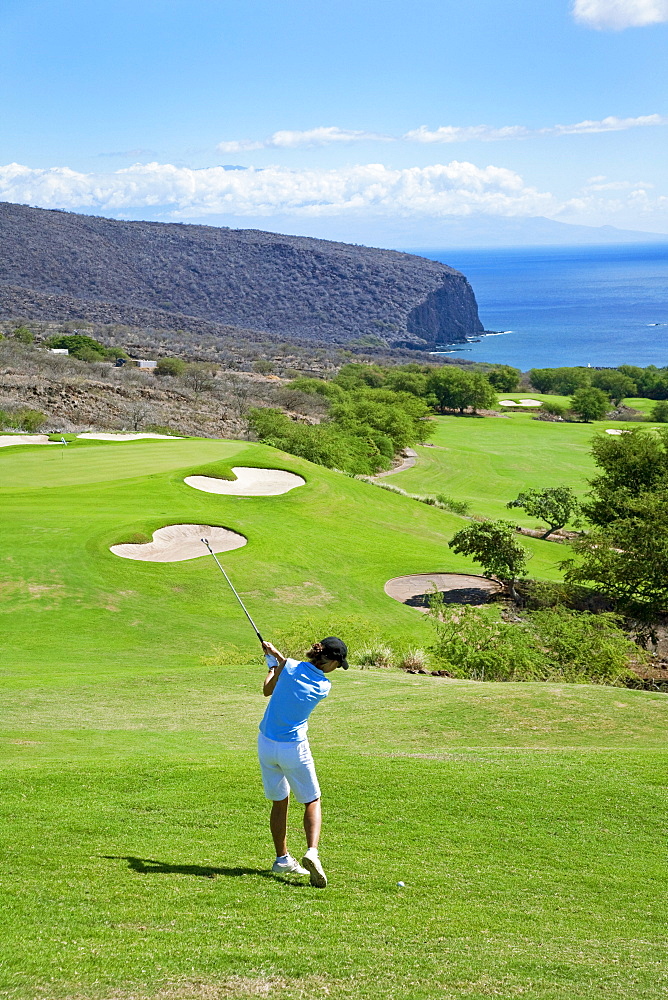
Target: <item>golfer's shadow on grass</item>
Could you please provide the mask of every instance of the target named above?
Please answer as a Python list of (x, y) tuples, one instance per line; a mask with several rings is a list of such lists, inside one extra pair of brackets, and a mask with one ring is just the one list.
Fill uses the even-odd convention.
[(108, 860), (126, 860), (130, 869), (139, 874), (180, 874), (203, 878), (214, 879), (218, 876), (237, 877), (248, 875), (254, 875), (274, 881), (299, 887), (307, 886), (308, 882), (291, 880), (267, 870), (243, 867), (217, 867), (205, 865), (172, 864), (151, 859), (144, 859), (132, 856), (100, 856)]

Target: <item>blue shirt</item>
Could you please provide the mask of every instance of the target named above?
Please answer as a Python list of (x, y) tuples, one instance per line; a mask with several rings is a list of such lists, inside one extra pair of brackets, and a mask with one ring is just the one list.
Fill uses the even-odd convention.
[(261, 733), (269, 739), (279, 742), (298, 742), (306, 738), (308, 726), (307, 721), (308, 717), (317, 704), (328, 695), (332, 684), (319, 669), (309, 662), (288, 658), (281, 671), (259, 727)]

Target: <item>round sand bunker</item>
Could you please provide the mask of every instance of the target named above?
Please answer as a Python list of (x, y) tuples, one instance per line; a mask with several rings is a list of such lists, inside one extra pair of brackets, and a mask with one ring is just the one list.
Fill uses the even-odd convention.
[(227, 480), (198, 475), (186, 477), (184, 481), (187, 485), (207, 493), (255, 497), (280, 495), (305, 484), (305, 480), (300, 476), (283, 470), (243, 467), (233, 467), (232, 471), (237, 478), (233, 480)]
[(111, 546), (110, 551), (118, 556), (136, 560), (158, 562), (169, 562), (184, 561), (209, 554), (200, 538), (207, 538), (212, 549), (215, 553), (233, 550), (246, 545), (247, 539), (238, 533), (224, 528), (198, 524), (176, 524), (157, 529), (153, 534), (153, 541), (144, 543), (128, 543)]
[(480, 605), (488, 602), (492, 596), (502, 590), (502, 586), (496, 581), (473, 575), (436, 573), (403, 576), (391, 579), (386, 584), (384, 590), (387, 595), (400, 602), (424, 611), (429, 609), (429, 600), (435, 589), (441, 594), (445, 604), (465, 604)]

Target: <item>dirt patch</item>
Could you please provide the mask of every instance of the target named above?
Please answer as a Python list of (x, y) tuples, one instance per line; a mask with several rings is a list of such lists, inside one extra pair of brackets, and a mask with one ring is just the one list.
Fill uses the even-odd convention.
[(230, 976), (214, 982), (194, 980), (166, 983), (153, 988), (146, 986), (127, 987), (99, 992), (72, 995), (68, 1000), (109, 1000), (246, 1000), (246, 998), (269, 997), (279, 1000), (304, 1000), (326, 996), (330, 993), (333, 983), (325, 977), (313, 976), (291, 979), (280, 976)]
[(333, 600), (333, 595), (326, 591), (320, 584), (308, 582), (306, 582), (299, 586), (287, 586), (274, 589), (275, 598), (283, 603), (287, 603), (293, 606), (319, 606), (329, 601)]

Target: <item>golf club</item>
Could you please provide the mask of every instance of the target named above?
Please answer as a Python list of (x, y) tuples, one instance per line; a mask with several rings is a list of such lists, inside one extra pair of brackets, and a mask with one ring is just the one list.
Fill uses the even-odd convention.
[(225, 570), (217, 558), (210, 545), (208, 539), (201, 538), (202, 543), (205, 544), (209, 552), (213, 557), (215, 561), (225, 578), (240, 605), (254, 630), (257, 637), (261, 644), (264, 641), (252, 618), (232, 583)]

